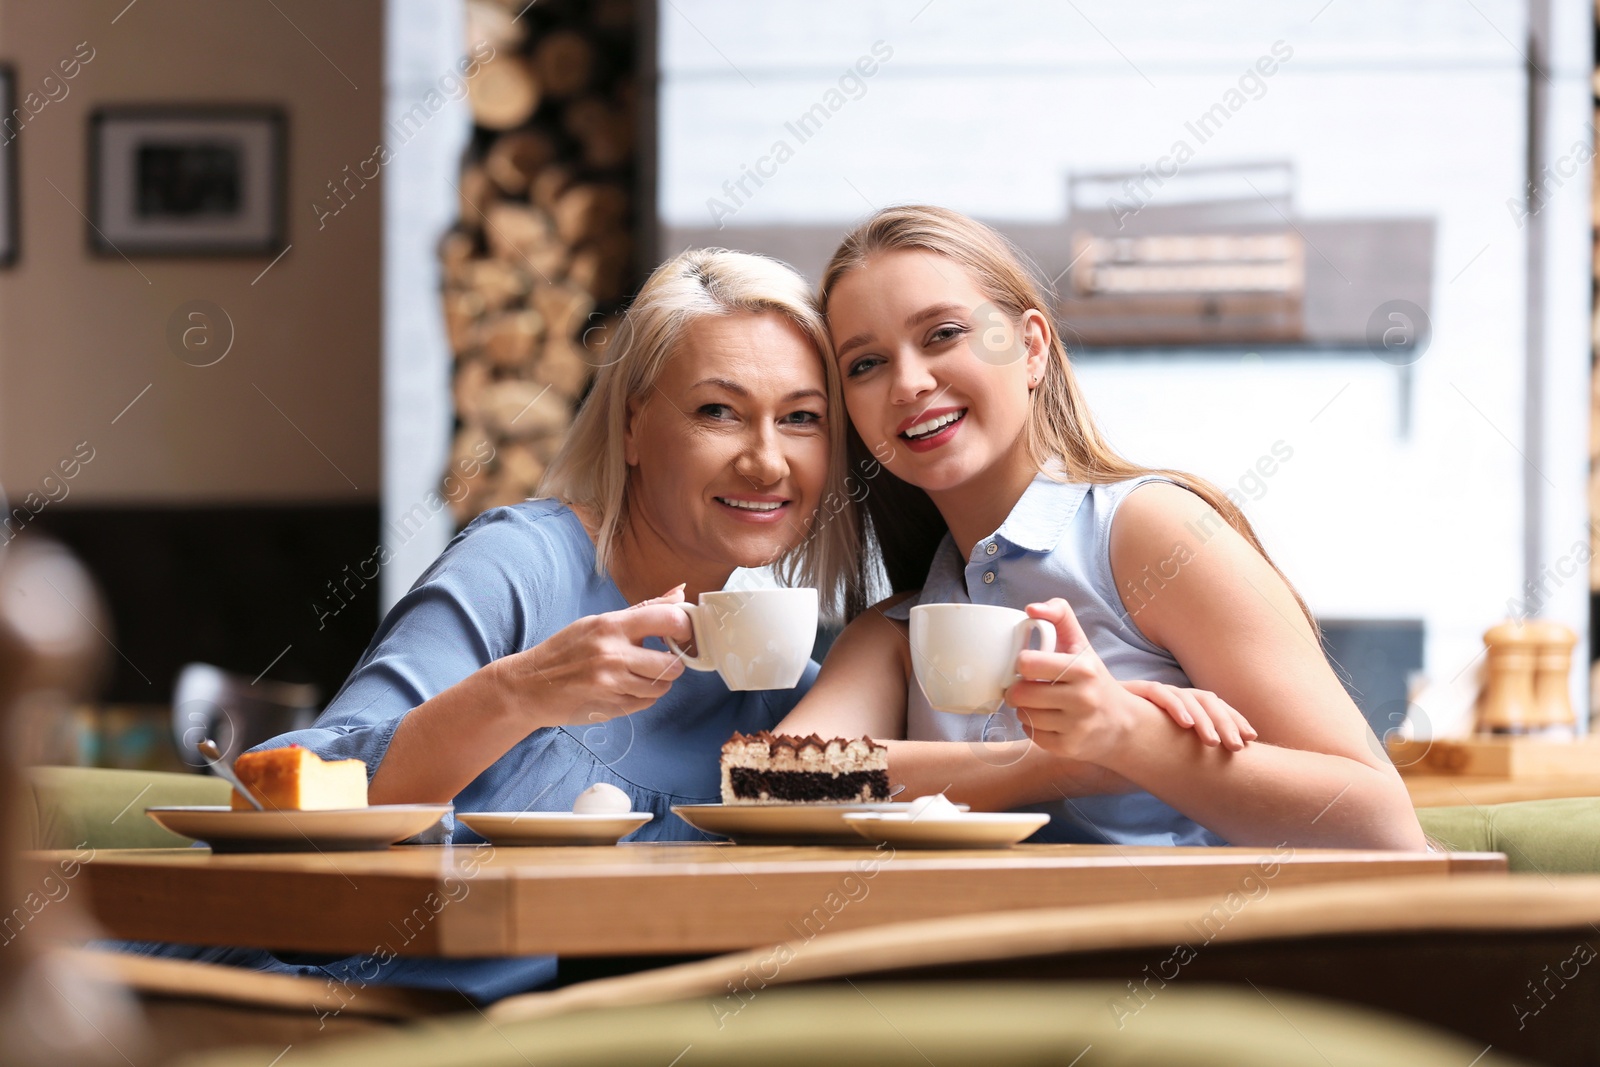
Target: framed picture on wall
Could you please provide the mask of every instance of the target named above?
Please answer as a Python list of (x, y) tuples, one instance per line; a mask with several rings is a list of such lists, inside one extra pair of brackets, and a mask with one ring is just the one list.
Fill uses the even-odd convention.
[(286, 119), (281, 109), (266, 107), (118, 107), (99, 108), (91, 115), (89, 155), (90, 219), (89, 240), (92, 251), (104, 255), (276, 255), (285, 241)]
[(19, 227), (17, 155), (17, 138), (20, 128), (12, 118), (15, 108), (15, 70), (8, 64), (0, 64), (0, 267), (9, 267), (16, 262), (19, 243)]

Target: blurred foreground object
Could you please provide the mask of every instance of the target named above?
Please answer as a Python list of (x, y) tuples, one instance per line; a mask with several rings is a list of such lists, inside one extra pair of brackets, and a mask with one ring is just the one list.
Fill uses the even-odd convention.
[(91, 686), (103, 667), (105, 612), (91, 578), (69, 553), (53, 543), (31, 536), (0, 551), (0, 726), (6, 741), (0, 748), (0, 933), (4, 950), (0, 956), (0, 1066), (121, 1063), (141, 1045), (137, 1019), (121, 987), (72, 963), (60, 948), (64, 942), (80, 943), (93, 935), (71, 897), (73, 877), (93, 853), (51, 866), (21, 862), (19, 804), (21, 768), (32, 760), (53, 716), (66, 713), (79, 691)]

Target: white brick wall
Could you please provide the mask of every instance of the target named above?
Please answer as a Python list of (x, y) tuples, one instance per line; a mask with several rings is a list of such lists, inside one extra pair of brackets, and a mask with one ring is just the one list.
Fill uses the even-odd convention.
[[(1097, 357), (1079, 364), (1093, 404), (1116, 444), (1137, 460), (1188, 468), (1230, 485), (1279, 438), (1296, 453), (1248, 510), (1276, 557), (1323, 616), (1425, 619), (1427, 672), (1448, 679), (1478, 654), (1480, 635), (1524, 589), (1524, 476), (1540, 478), (1545, 500), (1539, 566), (1551, 566), (1584, 536), (1588, 374), (1588, 167), (1567, 181), (1546, 204), (1546, 391), (1540, 472), (1524, 463), (1526, 236), (1505, 205), (1522, 194), (1526, 145), (1525, 6), (1515, 0), (1309, 0), (1281, 5), (951, 0), (825, 0), (813, 3), (676, 0), (662, 7), (661, 212), (665, 226), (706, 226), (709, 200), (784, 137), (795, 155), (744, 202), (723, 233), (739, 247), (739, 226), (781, 223), (846, 225), (876, 205), (931, 200), (997, 221), (1047, 222), (1065, 214), (1065, 174), (1152, 163), (1277, 40), (1295, 53), (1195, 156), (1195, 164), (1291, 159), (1297, 168), (1296, 209), (1307, 218), (1426, 216), (1436, 219), (1432, 349), (1414, 369), (1410, 436), (1399, 435), (1399, 372), (1364, 354), (1254, 356), (1243, 351), (1168, 359)], [(1589, 139), (1589, 7), (1580, 0), (1555, 0), (1547, 148), (1553, 160)], [(880, 39), (894, 56), (804, 145), (784, 129)], [(1581, 571), (1547, 599), (1544, 613), (1586, 630), (1587, 592)]]

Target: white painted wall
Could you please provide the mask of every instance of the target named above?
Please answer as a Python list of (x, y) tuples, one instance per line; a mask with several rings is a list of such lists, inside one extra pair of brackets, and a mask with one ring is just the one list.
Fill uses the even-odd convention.
[[(1114, 443), (1138, 461), (1187, 468), (1231, 486), (1279, 439), (1295, 453), (1246, 509), (1284, 569), (1323, 617), (1425, 619), (1425, 671), (1449, 679), (1481, 651), (1480, 634), (1525, 593), (1523, 478), (1540, 478), (1544, 495), (1537, 567), (1555, 569), (1586, 536), (1589, 266), (1589, 168), (1581, 166), (1545, 204), (1545, 391), (1539, 471), (1525, 460), (1527, 237), (1506, 204), (1521, 201), (1525, 176), (1527, 11), (1519, 0), (1306, 0), (1274, 5), (1208, 4), (1175, 0), (981, 3), (977, 0), (821, 0), (812, 4), (677, 0), (661, 8), (661, 213), (664, 226), (706, 226), (709, 200), (785, 138), (796, 152), (725, 221), (728, 244), (738, 246), (740, 226), (783, 222), (845, 226), (878, 205), (935, 201), (993, 220), (1048, 223), (1065, 215), (1065, 174), (1151, 164), (1277, 40), (1294, 55), (1195, 157), (1195, 165), (1290, 158), (1297, 168), (1296, 210), (1307, 218), (1426, 216), (1436, 219), (1432, 348), (1415, 367), (1410, 435), (1399, 434), (1399, 371), (1364, 354), (1257, 356), (1245, 351), (1174, 358), (1092, 358), (1078, 364), (1090, 397)], [(1555, 0), (1547, 145), (1552, 161), (1590, 142), (1590, 12), (1583, 0)], [(894, 51), (878, 72), (803, 145), (786, 128), (880, 40)], [(1542, 612), (1586, 632), (1587, 592), (1582, 565), (1545, 598)]]
[[(465, 100), (449, 102), (410, 140), (395, 149), (385, 170), (383, 240), (383, 348), (382, 495), (383, 541), (392, 556), (381, 577), (381, 610), (386, 613), (447, 544), (455, 528), (448, 508), (439, 508), (421, 528), (399, 520), (438, 491), (448, 460), (452, 420), (450, 380), (452, 359), (442, 320), (438, 240), (456, 219), (461, 152), (470, 134), (471, 118)], [(385, 64), (385, 142), (393, 138), (390, 124), (424, 98), (466, 53), (464, 12), (460, 0), (387, 0)]]
[[(14, 67), (18, 102), (37, 110), (16, 136), (20, 246), (17, 262), (0, 274), (0, 478), (15, 500), (53, 490), (43, 482), (82, 441), (95, 452), (59, 506), (222, 506), (234, 504), (368, 504), (379, 492), (379, 291), (374, 265), (380, 245), (377, 199), (351, 184), (349, 205), (321, 228), (314, 208), (378, 133), (381, 48), (375, 36), (383, 5), (373, 0), (337, 4), (284, 0), (277, 5), (221, 5), (200, 0), (103, 6), (0, 0), (0, 59)], [(287, 113), (286, 248), (281, 256), (99, 256), (88, 251), (90, 114), (101, 106), (264, 104)], [(234, 339), (217, 363), (199, 368), (177, 357), (166, 340), (169, 320), (194, 299), (222, 308)], [(65, 82), (53, 77), (81, 45), (93, 58)]]
[[(1583, 567), (1568, 575), (1572, 563), (1585, 558), (1592, 518), (1588, 501), (1589, 463), (1581, 448), (1589, 442), (1591, 353), (1589, 318), (1592, 290), (1592, 166), (1576, 161), (1593, 148), (1595, 130), (1592, 85), (1593, 11), (1587, 3), (1564, 1), (1552, 4), (1552, 55), (1547, 67), (1550, 77), (1550, 107), (1544, 139), (1545, 155), (1556, 175), (1545, 203), (1544, 296), (1543, 300), (1545, 367), (1541, 423), (1542, 453), (1539, 464), (1546, 478), (1538, 569), (1553, 590), (1543, 613), (1566, 621), (1588, 619), (1589, 591)], [(1575, 665), (1574, 692), (1581, 698), (1588, 690), (1588, 664)]]

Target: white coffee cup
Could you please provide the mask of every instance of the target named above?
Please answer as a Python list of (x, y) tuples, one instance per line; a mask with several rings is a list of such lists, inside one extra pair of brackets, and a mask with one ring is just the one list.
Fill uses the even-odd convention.
[(1004, 691), (1017, 681), (1016, 662), (1034, 632), (1039, 634), (1039, 651), (1055, 652), (1055, 628), (1047, 621), (1031, 618), (1024, 611), (998, 606), (966, 604), (937, 604), (912, 607), (910, 614), (910, 640), (914, 672), (932, 708), (941, 711), (968, 714), (995, 713), (1004, 701)]
[(759, 690), (792, 688), (799, 682), (808, 664), (817, 633), (818, 592), (810, 587), (707, 592), (700, 595), (698, 604), (678, 604), (691, 620), (698, 655), (691, 656), (668, 637), (666, 644), (692, 669), (718, 672), (730, 690)]

